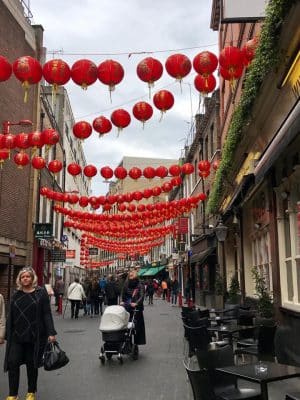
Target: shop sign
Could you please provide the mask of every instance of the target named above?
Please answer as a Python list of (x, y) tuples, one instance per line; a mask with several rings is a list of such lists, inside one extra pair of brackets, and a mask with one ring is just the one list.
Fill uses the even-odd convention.
[(266, 1), (264, 0), (252, 0), (250, 3), (249, 0), (223, 0), (222, 15), (221, 23), (225, 23), (244, 22), (254, 21), (265, 17), (265, 13)]
[(34, 224), (34, 232), (35, 238), (52, 238), (53, 236), (53, 225), (50, 223), (38, 223)]
[(89, 255), (98, 255), (98, 248), (89, 248)]
[(76, 250), (66, 250), (66, 259), (75, 259), (76, 255)]
[(65, 262), (66, 260), (66, 250), (56, 249), (51, 249), (48, 253), (48, 261), (55, 262)]
[(188, 217), (181, 217), (179, 218), (178, 219), (178, 233), (181, 234), (187, 234), (188, 232)]

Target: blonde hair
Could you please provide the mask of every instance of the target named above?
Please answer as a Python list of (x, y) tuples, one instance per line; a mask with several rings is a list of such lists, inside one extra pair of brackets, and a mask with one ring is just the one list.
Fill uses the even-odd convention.
[(37, 287), (37, 281), (38, 279), (36, 274), (34, 270), (30, 267), (25, 267), (20, 270), (16, 279), (16, 283), (17, 287), (18, 290), (22, 290), (21, 277), (24, 273), (29, 273), (32, 278), (32, 287)]

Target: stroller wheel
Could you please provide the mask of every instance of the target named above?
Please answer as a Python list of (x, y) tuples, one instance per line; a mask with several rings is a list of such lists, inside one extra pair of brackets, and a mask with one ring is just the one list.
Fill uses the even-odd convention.
[(117, 357), (118, 360), (121, 365), (123, 364), (123, 358), (120, 353)]
[(105, 359), (104, 355), (100, 355), (99, 358), (102, 365), (106, 364), (105, 363)]
[(108, 353), (106, 353), (106, 358), (107, 360), (111, 360), (112, 358), (112, 354)]
[(133, 343), (132, 350), (132, 358), (133, 360), (137, 360), (139, 356), (139, 352), (138, 345), (134, 344)]

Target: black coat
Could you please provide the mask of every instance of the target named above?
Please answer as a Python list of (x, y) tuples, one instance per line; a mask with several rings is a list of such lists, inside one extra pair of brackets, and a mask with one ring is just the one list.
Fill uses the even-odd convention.
[[(41, 367), (43, 363), (42, 362), (43, 353), (49, 336), (56, 336), (50, 305), (49, 297), (45, 288), (37, 287), (35, 291), (36, 295), (37, 303), (37, 325), (36, 340), (34, 346), (34, 361), (35, 367)], [(13, 320), (12, 313), (9, 311), (6, 323), (6, 340), (7, 340), (5, 356), (4, 367), (5, 373), (8, 369), (8, 355), (10, 350), (13, 333)], [(15, 299), (15, 295), (13, 295), (11, 301), (11, 305)]]

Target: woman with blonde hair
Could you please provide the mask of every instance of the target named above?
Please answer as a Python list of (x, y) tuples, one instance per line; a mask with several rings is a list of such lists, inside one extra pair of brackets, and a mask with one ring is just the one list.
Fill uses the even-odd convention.
[(44, 350), (47, 340), (52, 342), (56, 340), (56, 333), (53, 322), (48, 294), (45, 288), (37, 286), (37, 277), (34, 270), (30, 267), (21, 269), (16, 279), (17, 290), (13, 295), (11, 301), (6, 326), (6, 338), (7, 342), (4, 366), (5, 373), (8, 370), (9, 384), (9, 395), (6, 400), (18, 400), (18, 395), (20, 372), (20, 366), (26, 363), (28, 386), (28, 391), (25, 400), (35, 400), (36, 396), (38, 372), (38, 368), (42, 366), (42, 359)]

